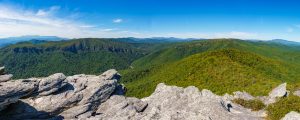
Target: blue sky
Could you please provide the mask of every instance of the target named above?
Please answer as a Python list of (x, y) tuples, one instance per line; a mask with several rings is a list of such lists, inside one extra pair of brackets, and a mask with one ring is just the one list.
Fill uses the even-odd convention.
[(49, 35), (72, 38), (93, 37), (169, 37), (192, 38), (230, 38), (253, 39), (274, 39), (278, 38), (291, 40), (300, 41), (300, 1), (294, 0), (180, 0), (87, 0), (8, 0), (0, 0), (0, 37), (4, 37), (28, 35)]

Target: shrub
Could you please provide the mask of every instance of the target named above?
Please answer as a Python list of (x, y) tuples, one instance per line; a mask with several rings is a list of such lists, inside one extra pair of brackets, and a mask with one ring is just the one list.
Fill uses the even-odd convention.
[(243, 106), (246, 108), (252, 109), (253, 111), (257, 111), (262, 109), (266, 107), (265, 106), (262, 101), (258, 100), (254, 99), (256, 100), (250, 100), (238, 99), (234, 99), (233, 102)]

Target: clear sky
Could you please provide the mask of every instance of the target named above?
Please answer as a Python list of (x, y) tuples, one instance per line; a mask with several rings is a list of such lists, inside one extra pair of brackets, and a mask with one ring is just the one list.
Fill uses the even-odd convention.
[(300, 41), (300, 0), (179, 0), (85, 0), (0, 0), (0, 37), (4, 37), (28, 35), (48, 35), (72, 38), (91, 37), (168, 37), (193, 38), (231, 38), (254, 39), (284, 39)]

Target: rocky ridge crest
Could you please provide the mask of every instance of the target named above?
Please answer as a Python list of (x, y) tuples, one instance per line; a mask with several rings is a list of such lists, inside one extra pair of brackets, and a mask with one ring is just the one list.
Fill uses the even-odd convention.
[[(266, 112), (263, 110), (257, 111), (253, 111), (231, 102), (234, 99), (238, 98), (247, 100), (258, 99), (263, 100), (265, 104), (269, 104), (275, 102), (277, 97), (283, 97), (289, 94), (286, 90), (286, 84), (281, 85), (270, 92), (269, 96), (259, 97), (254, 97), (247, 93), (238, 91), (232, 95), (226, 94), (222, 96), (217, 95), (206, 89), (200, 90), (193, 86), (185, 88), (174, 86), (168, 86), (162, 83), (157, 85), (156, 89), (152, 95), (148, 97), (140, 99), (132, 97), (123, 96), (126, 91), (125, 87), (118, 82), (121, 76), (116, 70), (112, 69), (98, 75), (88, 75), (82, 74), (70, 76), (66, 76), (62, 73), (58, 73), (42, 78), (32, 78), (16, 80), (4, 79), (0, 79), (0, 115), (0, 119), (10, 120), (21, 119), (47, 119), (58, 120), (63, 119), (102, 120), (113, 119), (118, 120), (122, 119), (129, 120), (170, 120), (181, 119), (196, 120), (200, 119), (207, 120), (215, 119), (224, 120), (258, 120), (266, 118)], [(284, 119), (299, 118), (299, 113), (293, 112), (286, 115)], [(0, 67), (0, 78), (5, 74), (4, 67)]]

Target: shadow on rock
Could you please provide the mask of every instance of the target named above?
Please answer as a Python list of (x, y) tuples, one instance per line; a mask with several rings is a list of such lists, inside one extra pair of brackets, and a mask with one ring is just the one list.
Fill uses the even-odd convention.
[(52, 114), (43, 111), (39, 111), (37, 110), (32, 106), (20, 100), (17, 103), (9, 105), (9, 106), (0, 113), (0, 120), (16, 120), (37, 119), (49, 119), (50, 117), (50, 120), (62, 120), (63, 118), (62, 116), (50, 115)]

